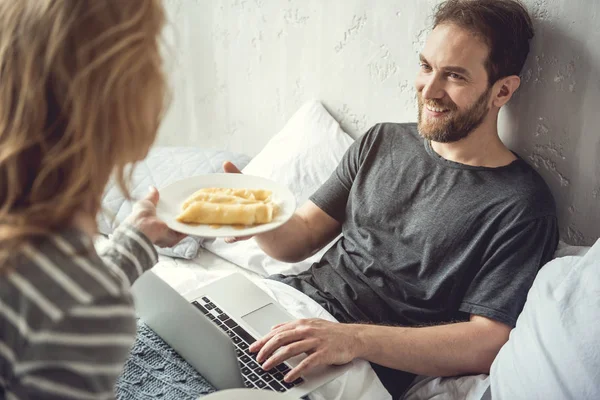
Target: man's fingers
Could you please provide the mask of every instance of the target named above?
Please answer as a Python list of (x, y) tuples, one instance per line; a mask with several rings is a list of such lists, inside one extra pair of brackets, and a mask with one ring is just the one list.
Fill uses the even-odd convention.
[(228, 237), (224, 239), (224, 242), (230, 244), (231, 244), (235, 243), (239, 241), (243, 241), (251, 239), (254, 236), (245, 236), (243, 237)]
[(283, 324), (276, 330), (272, 330), (264, 336), (252, 344), (249, 348), (250, 352), (256, 352), (260, 351), (263, 346), (274, 336), (280, 332), (281, 332), (295, 328), (294, 322), (290, 322)]
[(259, 363), (262, 362), (268, 358), (276, 351), (282, 347), (291, 343), (304, 339), (303, 334), (295, 330), (289, 330), (285, 331), (281, 331), (273, 335), (262, 347), (256, 358)]
[(260, 351), (265, 344), (273, 337), (275, 333), (272, 331), (267, 334), (267, 335), (256, 341), (251, 345), (250, 346), (248, 350), (253, 353)]
[(232, 163), (228, 161), (227, 161), (223, 163), (223, 168), (224, 172), (229, 173), (241, 173), (241, 171)]
[(292, 382), (304, 375), (311, 369), (319, 365), (319, 357), (318, 353), (313, 353), (307, 357), (303, 360), (284, 377), (284, 381), (288, 382)]
[(269, 359), (262, 364), (262, 368), (266, 371), (268, 371), (274, 368), (278, 365), (288, 360), (293, 357), (306, 353), (310, 353), (314, 351), (318, 344), (316, 340), (307, 339), (291, 343), (278, 349), (275, 353), (271, 355)]

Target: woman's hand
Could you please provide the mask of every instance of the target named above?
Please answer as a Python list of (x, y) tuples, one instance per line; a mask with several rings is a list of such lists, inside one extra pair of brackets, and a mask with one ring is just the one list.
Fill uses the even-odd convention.
[(160, 196), (158, 190), (150, 186), (148, 195), (144, 199), (140, 200), (134, 204), (132, 212), (125, 222), (129, 223), (145, 234), (152, 243), (160, 247), (169, 247), (173, 246), (186, 237), (186, 235), (172, 230), (161, 220), (156, 216), (156, 207)]

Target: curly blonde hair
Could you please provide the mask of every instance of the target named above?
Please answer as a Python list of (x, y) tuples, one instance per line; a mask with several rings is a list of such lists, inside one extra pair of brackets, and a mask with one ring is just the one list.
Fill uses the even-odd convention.
[(83, 210), (95, 214), (99, 212), (102, 193), (112, 173), (126, 194), (126, 166), (145, 157), (155, 138), (164, 111), (167, 88), (160, 52), (160, 34), (165, 21), (161, 0), (0, 0), (0, 270), (4, 270), (20, 247), (38, 237), (68, 226), (75, 210)]

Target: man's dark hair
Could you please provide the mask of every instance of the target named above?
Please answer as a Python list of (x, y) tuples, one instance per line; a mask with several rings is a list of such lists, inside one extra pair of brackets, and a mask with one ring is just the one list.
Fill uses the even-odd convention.
[(501, 78), (513, 75), (519, 75), (527, 58), (530, 49), (529, 42), (534, 36), (532, 21), (524, 5), (519, 0), (447, 0), (437, 7), (434, 17), (434, 28), (442, 24), (454, 24), (473, 33), (479, 37), (488, 45), (490, 52), (485, 65), (491, 85)]

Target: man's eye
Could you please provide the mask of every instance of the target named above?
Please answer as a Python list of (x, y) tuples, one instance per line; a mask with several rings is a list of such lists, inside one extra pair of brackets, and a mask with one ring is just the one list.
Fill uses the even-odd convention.
[(431, 70), (431, 67), (427, 64), (424, 63), (420, 63), (419, 65), (421, 69), (426, 70)]
[(450, 73), (449, 76), (450, 78), (458, 80), (464, 80), (464, 78), (460, 75), (454, 73)]

